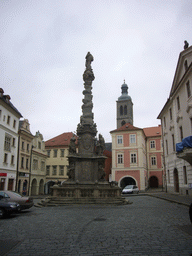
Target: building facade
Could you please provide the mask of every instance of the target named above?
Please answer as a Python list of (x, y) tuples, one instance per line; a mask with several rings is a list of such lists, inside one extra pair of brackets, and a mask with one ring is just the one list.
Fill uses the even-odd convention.
[(127, 122), (121, 127), (115, 130), (111, 131), (112, 139), (112, 180), (117, 181), (120, 187), (123, 188), (127, 185), (137, 185), (139, 188), (139, 190), (145, 190), (148, 185), (148, 174), (147, 169), (146, 154), (145, 135), (143, 129), (135, 127)]
[(17, 165), (18, 147), (18, 136), (19, 120), (22, 116), (18, 110), (13, 105), (10, 100), (11, 99), (9, 95), (4, 95), (4, 92), (2, 88), (0, 88), (0, 190), (15, 190), (16, 182)]
[(31, 168), (29, 178), (30, 187), (30, 191), (29, 194), (32, 195), (40, 195), (44, 194), (44, 190), (46, 181), (46, 165), (47, 153), (45, 149), (45, 143), (43, 139), (43, 135), (38, 131), (34, 137), (32, 144), (31, 163)]
[(18, 149), (19, 147), (18, 155), (17, 174), (17, 182), (16, 191), (24, 195), (29, 195), (29, 179), (31, 170), (30, 166), (31, 162), (32, 148), (32, 143), (34, 136), (31, 134), (29, 121), (26, 119), (19, 121), (19, 128), (18, 135), (19, 133), (19, 138)]
[(182, 194), (188, 194), (192, 195), (192, 189), (189, 187), (192, 186), (192, 166), (190, 160), (192, 157), (192, 153), (189, 148), (188, 154), (185, 154), (185, 149), (183, 152), (179, 153), (176, 152), (176, 144), (181, 142), (184, 138), (192, 135), (192, 46), (186, 46), (182, 52), (180, 53), (174, 77), (169, 97), (167, 101), (163, 107), (158, 117), (161, 121), (162, 127), (163, 144), (164, 148), (164, 158), (166, 173), (166, 186), (168, 192), (174, 192)]
[(46, 194), (50, 194), (50, 186), (51, 186), (56, 183), (61, 183), (67, 180), (68, 178), (67, 174), (68, 158), (68, 153), (70, 141), (73, 136), (76, 136), (71, 132), (67, 132), (69, 133), (64, 133), (53, 138), (45, 142), (45, 148), (47, 153), (46, 172)]
[(165, 181), (164, 182), (165, 172), (164, 174), (163, 155), (162, 139), (161, 130), (161, 125), (160, 125), (156, 127), (152, 127), (144, 128), (143, 129), (145, 136), (146, 147), (147, 157), (147, 161), (148, 181), (148, 186), (151, 188), (164, 187)]

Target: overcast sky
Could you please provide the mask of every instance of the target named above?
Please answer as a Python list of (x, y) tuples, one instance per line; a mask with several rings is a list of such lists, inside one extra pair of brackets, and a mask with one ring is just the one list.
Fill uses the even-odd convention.
[(34, 135), (38, 129), (42, 134), (45, 141), (65, 132), (74, 132), (80, 120), (84, 86), (82, 76), (85, 69), (85, 56), (89, 50), (94, 58), (92, 66), (95, 77), (93, 84), (93, 105), (94, 121), (97, 125), (97, 131), (104, 136), (106, 143), (111, 141), (110, 131), (116, 129), (116, 102), (121, 93), (121, 89), (124, 79), (129, 88), (128, 93), (131, 97), (133, 102), (134, 126), (142, 128), (159, 125), (161, 120), (156, 120), (169, 95), (179, 55), (183, 48), (185, 39), (192, 45), (192, 0), (134, 0), (53, 0), (0, 0), (0, 88), (4, 89), (4, 93), (11, 96), (11, 101), (21, 113), (23, 117), (29, 120), (31, 131)]

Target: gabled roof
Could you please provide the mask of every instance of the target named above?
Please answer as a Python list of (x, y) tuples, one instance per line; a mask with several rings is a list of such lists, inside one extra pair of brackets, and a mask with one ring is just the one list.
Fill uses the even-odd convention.
[[(51, 139), (46, 141), (45, 143), (45, 147), (51, 147), (64, 146), (68, 146), (70, 143), (70, 139), (75, 135), (71, 132), (67, 132), (69, 133), (64, 133), (55, 137)], [(78, 137), (76, 136), (75, 136), (76, 138)], [(76, 142), (77, 144), (77, 141)]]
[(110, 133), (123, 131), (127, 131), (140, 130), (144, 130), (141, 128), (136, 127), (129, 123), (124, 124), (122, 127), (121, 127), (117, 129), (110, 131)]
[(22, 117), (21, 113), (18, 111), (16, 107), (12, 104), (10, 100), (12, 98), (8, 95), (3, 95), (4, 92), (2, 88), (0, 88), (0, 100), (1, 100), (12, 109), (20, 116), (18, 117)]
[(161, 125), (154, 127), (143, 128), (144, 133), (146, 137), (150, 137), (161, 136)]

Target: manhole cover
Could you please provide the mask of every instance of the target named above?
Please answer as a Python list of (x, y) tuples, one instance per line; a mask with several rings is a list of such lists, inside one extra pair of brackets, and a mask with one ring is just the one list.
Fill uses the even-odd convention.
[(106, 221), (106, 219), (104, 218), (95, 218), (94, 221)]

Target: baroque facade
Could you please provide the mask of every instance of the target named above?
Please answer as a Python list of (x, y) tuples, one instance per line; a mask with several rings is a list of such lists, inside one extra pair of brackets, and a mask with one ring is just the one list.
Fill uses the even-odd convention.
[(13, 105), (10, 100), (11, 99), (9, 95), (4, 95), (4, 92), (2, 88), (0, 88), (0, 146), (0, 190), (15, 190), (16, 182), (17, 165), (18, 147), (18, 136), (19, 120), (22, 116), (18, 110)]
[(181, 142), (185, 138), (192, 135), (192, 46), (188, 47), (188, 44), (186, 43), (183, 51), (180, 53), (174, 77), (169, 97), (162, 109), (157, 119), (161, 119), (163, 140), (164, 150), (164, 158), (166, 173), (166, 186), (168, 192), (176, 192), (182, 194), (188, 194), (192, 195), (192, 189), (189, 188), (192, 186), (192, 166), (190, 160), (192, 158), (192, 154), (191, 149), (187, 149), (188, 153), (186, 155), (186, 150), (183, 150), (183, 152), (177, 153), (176, 150), (176, 144)]

